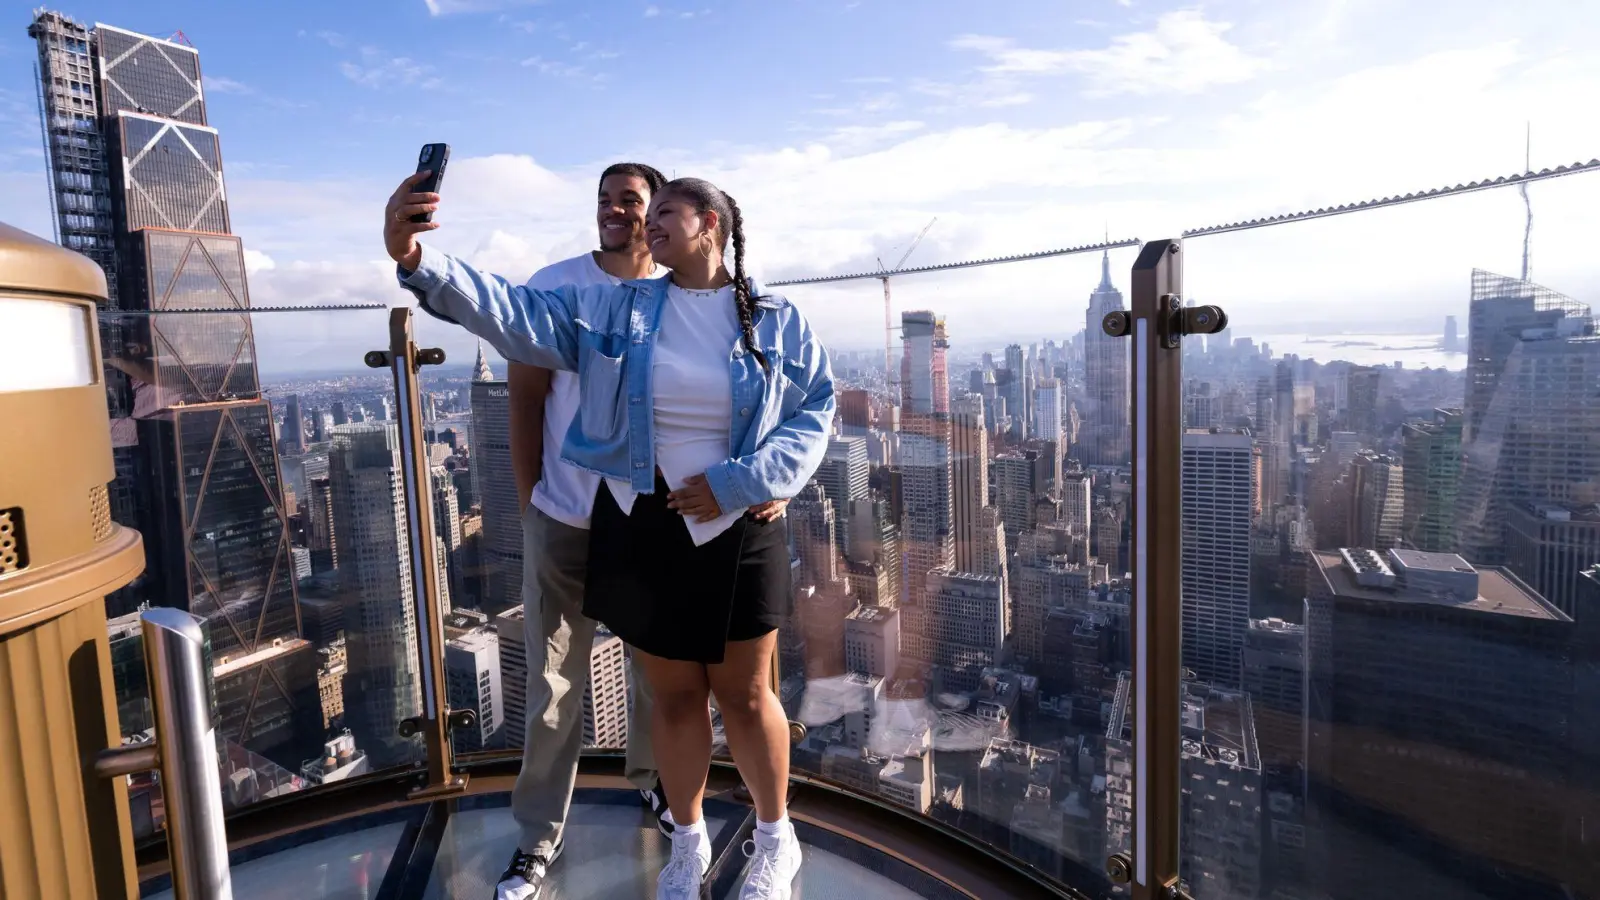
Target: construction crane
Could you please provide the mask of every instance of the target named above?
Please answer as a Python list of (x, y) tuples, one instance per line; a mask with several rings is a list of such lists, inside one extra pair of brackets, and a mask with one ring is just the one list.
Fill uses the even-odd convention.
[[(893, 385), (896, 381), (892, 365), (892, 348), (893, 332), (890, 275), (902, 269), (906, 261), (915, 250), (938, 218), (934, 217), (915, 237), (906, 251), (892, 269), (885, 269), (880, 256), (878, 259), (880, 278), (883, 287), (885, 326), (885, 371), (886, 385)], [(893, 392), (891, 388), (890, 393), (890, 403), (894, 402)]]

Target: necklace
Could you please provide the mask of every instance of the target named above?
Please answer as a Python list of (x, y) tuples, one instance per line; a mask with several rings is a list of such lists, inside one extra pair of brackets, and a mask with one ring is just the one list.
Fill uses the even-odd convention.
[(704, 297), (715, 296), (722, 290), (726, 288), (733, 283), (730, 281), (714, 288), (701, 290), (685, 288), (675, 284), (673, 286), (683, 293), (692, 296)]

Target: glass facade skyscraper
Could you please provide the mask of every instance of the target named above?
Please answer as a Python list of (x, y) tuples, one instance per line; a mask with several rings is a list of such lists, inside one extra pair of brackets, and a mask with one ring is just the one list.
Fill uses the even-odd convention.
[(242, 243), (230, 230), (218, 135), (207, 123), (199, 56), (194, 47), (105, 25), (88, 28), (56, 13), (40, 12), (30, 30), (38, 43), (42, 92), (50, 98), (44, 124), (54, 206), (64, 242), (87, 253), (106, 269), (112, 312), (100, 325), (117, 473), (111, 492), (113, 518), (144, 533), (147, 554), (146, 576), (111, 600), (113, 616), (148, 604), (181, 607), (204, 619), (212, 642), (223, 737), (292, 771), (322, 745), (313, 646), (301, 639), (297, 593), (269, 402), (260, 394)]

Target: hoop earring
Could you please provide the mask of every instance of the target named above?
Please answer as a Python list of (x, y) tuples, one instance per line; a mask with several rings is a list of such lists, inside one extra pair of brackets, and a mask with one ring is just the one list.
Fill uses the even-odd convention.
[(701, 244), (700, 253), (704, 259), (710, 261), (714, 248), (714, 244), (709, 232), (703, 232), (705, 239)]

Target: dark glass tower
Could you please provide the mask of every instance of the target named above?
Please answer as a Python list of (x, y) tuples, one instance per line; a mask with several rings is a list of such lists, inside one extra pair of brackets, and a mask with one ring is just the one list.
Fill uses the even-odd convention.
[(63, 242), (84, 249), (106, 268), (114, 299), (102, 333), (105, 356), (119, 377), (108, 379), (118, 466), (114, 515), (145, 535), (148, 574), (133, 595), (117, 598), (113, 616), (146, 603), (184, 608), (205, 620), (211, 640), (223, 737), (292, 771), (318, 750), (322, 739), (313, 647), (301, 638), (297, 597), (269, 403), (260, 394), (241, 241), (231, 231), (217, 133), (207, 125), (198, 52), (193, 47), (104, 25), (86, 28), (57, 13), (40, 12), (29, 31), (38, 41), (45, 130), (55, 208)]

